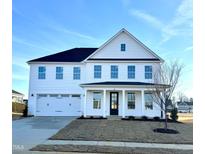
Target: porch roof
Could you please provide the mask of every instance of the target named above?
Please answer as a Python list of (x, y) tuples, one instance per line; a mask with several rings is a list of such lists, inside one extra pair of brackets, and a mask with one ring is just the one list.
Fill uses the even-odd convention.
[(110, 81), (106, 81), (104, 82), (100, 82), (88, 83), (80, 84), (81, 87), (94, 86), (156, 86), (154, 85), (163, 86), (168, 86), (166, 85), (158, 84), (143, 82), (128, 82), (124, 81), (123, 83), (123, 81), (117, 82)]

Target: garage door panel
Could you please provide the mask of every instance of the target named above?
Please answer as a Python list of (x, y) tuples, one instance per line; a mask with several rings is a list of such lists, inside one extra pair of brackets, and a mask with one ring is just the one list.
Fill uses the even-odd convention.
[(79, 116), (80, 114), (80, 104), (81, 100), (80, 97), (72, 97), (72, 95), (69, 96), (68, 94), (58, 95), (57, 96), (53, 94), (54, 95), (47, 95), (47, 97), (38, 97), (37, 100), (37, 107), (36, 112), (37, 116)]

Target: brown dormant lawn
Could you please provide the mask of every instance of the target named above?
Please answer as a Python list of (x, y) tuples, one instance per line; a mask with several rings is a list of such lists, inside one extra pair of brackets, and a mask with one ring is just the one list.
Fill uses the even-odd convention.
[(164, 143), (187, 144), (193, 144), (193, 127), (192, 123), (168, 123), (168, 128), (174, 129), (180, 132), (177, 134), (171, 134), (157, 133), (153, 132), (153, 129), (158, 128), (163, 128), (164, 124), (163, 122), (147, 121), (137, 121), (115, 120), (107, 120), (87, 119), (77, 119), (72, 122), (49, 139), (58, 140), (75, 140), (98, 141), (125, 141), (129, 142), (160, 143)]

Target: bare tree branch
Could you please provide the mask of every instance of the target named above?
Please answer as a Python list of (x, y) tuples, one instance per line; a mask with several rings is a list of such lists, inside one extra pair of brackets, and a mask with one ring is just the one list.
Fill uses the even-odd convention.
[(163, 111), (165, 116), (165, 128), (167, 129), (167, 108), (169, 99), (171, 99), (174, 92), (174, 90), (175, 90), (182, 72), (183, 66), (181, 65), (176, 61), (175, 62), (171, 62), (168, 66), (168, 64), (163, 64), (156, 72), (155, 70), (154, 79), (154, 83), (155, 83), (153, 91), (153, 98), (155, 103), (160, 106), (161, 111)]

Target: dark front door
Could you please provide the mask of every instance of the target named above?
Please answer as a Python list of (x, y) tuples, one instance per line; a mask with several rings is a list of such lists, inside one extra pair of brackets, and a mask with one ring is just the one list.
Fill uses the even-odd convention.
[(110, 92), (110, 115), (118, 115), (118, 92)]

